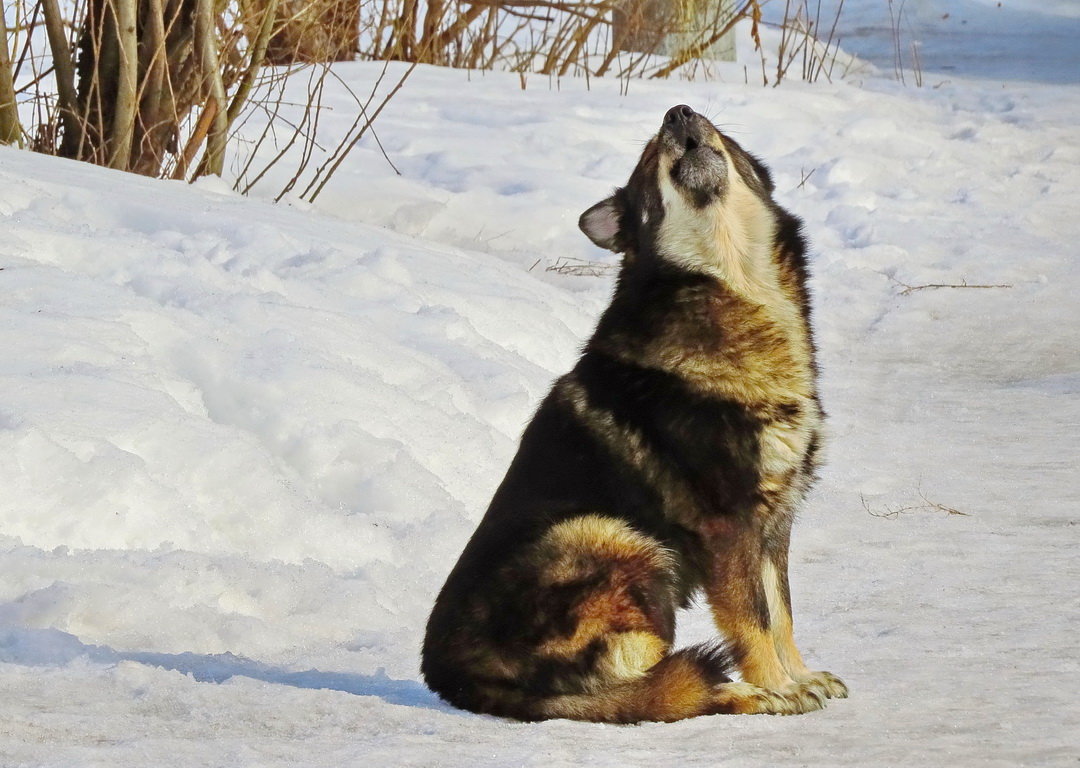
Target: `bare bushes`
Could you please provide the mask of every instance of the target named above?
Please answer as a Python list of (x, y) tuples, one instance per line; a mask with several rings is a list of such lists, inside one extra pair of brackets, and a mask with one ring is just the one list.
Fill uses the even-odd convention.
[(780, 40), (778, 45), (774, 85), (778, 84), (788, 77), (793, 66), (797, 66), (802, 80), (806, 82), (814, 82), (823, 76), (831, 83), (839, 52), (837, 28), (844, 5), (844, 0), (839, 0), (831, 17), (822, 15), (821, 0), (812, 9), (810, 0), (785, 0), (784, 20), (780, 27)]
[[(696, 62), (705, 59), (734, 58), (736, 24), (748, 19), (748, 37), (760, 53), (763, 84), (775, 84), (792, 77), (812, 82), (820, 78), (832, 80), (839, 56), (837, 28), (845, 2), (830, 2), (826, 12), (820, 0), (772, 0), (784, 13), (777, 22), (765, 23), (762, 10), (769, 0), (425, 0), (362, 0), (360, 7), (360, 56), (377, 60), (399, 60), (472, 69), (502, 69), (521, 73), (523, 84), (527, 73), (564, 76), (639, 78), (694, 77), (701, 69)], [(775, 27), (766, 52), (761, 34), (762, 27)], [(852, 62), (842, 61), (841, 72)]]
[[(694, 76), (700, 57), (716, 55), (718, 46), (742, 19), (760, 49), (763, 0), (63, 0), (8, 0), (0, 52), (0, 142), (26, 144), (34, 150), (152, 176), (193, 179), (204, 174), (222, 174), (227, 145), (247, 119), (257, 114), (267, 129), (257, 138), (246, 137), (260, 152), (239, 153), (241, 165), (257, 155), (259, 162), (300, 162), (283, 193), (295, 191), (307, 200), (315, 196), (358, 140), (365, 135), (388, 97), (354, 96), (356, 122), (336, 148), (322, 146), (317, 138), (324, 85), (334, 74), (325, 63), (352, 58), (519, 72), (523, 88), (529, 74), (621, 78)], [(810, 15), (809, 0), (786, 0), (774, 84), (800, 70), (803, 80), (831, 77), (836, 55), (835, 23)], [(248, 189), (267, 172), (248, 163), (236, 175), (238, 189)], [(282, 104), (286, 81), (306, 76), (307, 94)], [(411, 70), (400, 79), (380, 92), (394, 94)], [(762, 77), (770, 81), (762, 52)]]
[(15, 1), (20, 24), (15, 40), (19, 56), (11, 69), (26, 126), (19, 126), (33, 150), (147, 175), (186, 178), (207, 173), (220, 173), (229, 129), (240, 113), (256, 79), (271, 28), (262, 24), (257, 35), (241, 44), (238, 25), (223, 0), (81, 0), (61, 6), (58, 0)]
[(266, 63), (272, 65), (290, 65), (296, 63), (326, 63), (353, 59), (359, 48), (360, 2), (356, 0), (279, 0), (273, 8), (268, 0), (246, 0), (256, 9), (246, 14), (249, 26), (270, 16), (276, 16), (273, 21), (273, 30), (266, 53)]
[(581, 76), (663, 77), (706, 51), (744, 18), (760, 19), (760, 0), (617, 0), (367, 0), (361, 3), (361, 55), (373, 59), (394, 59), (473, 69), (500, 69), (523, 73)]
[[(57, 0), (16, 0), (4, 6), (7, 23), (0, 47), (0, 142), (25, 145), (36, 151), (157, 177), (187, 179), (223, 172), (227, 145), (239, 126), (256, 113), (273, 122), (272, 135), (284, 127), (287, 144), (299, 141), (306, 146), (297, 175), (306, 170), (316, 145), (321, 86), (328, 73), (326, 62), (356, 55), (359, 7), (341, 0), (78, 0), (62, 4)], [(283, 111), (280, 101), (286, 80), (309, 69), (307, 98)], [(354, 143), (370, 126), (368, 106), (356, 97), (356, 125), (344, 141)], [(329, 167), (318, 169), (316, 187), (326, 181)], [(348, 150), (341, 145), (327, 154), (337, 160)], [(256, 177), (264, 170), (248, 166), (245, 170)], [(285, 156), (284, 152), (272, 155), (271, 164)]]
[[(290, 78), (282, 76), (267, 78), (262, 84), (256, 106), (246, 115), (262, 126), (257, 134), (241, 129), (237, 133), (250, 133), (253, 138), (239, 139), (245, 146), (238, 150), (241, 161), (232, 187), (245, 195), (257, 186), (265, 189), (271, 179), (287, 178), (274, 196), (275, 201), (287, 195), (313, 202), (361, 139), (371, 131), (375, 120), (401, 89), (417, 65), (395, 68), (399, 73), (396, 80), (386, 80), (392, 68), (386, 62), (366, 97), (357, 94), (326, 65), (306, 66), (292, 73), (292, 79), (306, 72), (301, 101), (290, 101)], [(351, 122), (339, 135), (336, 144), (325, 146), (319, 140), (321, 118), (333, 108), (323, 103), (327, 82), (330, 78), (337, 81), (339, 95), (343, 90), (354, 101)], [(294, 116), (299, 112), (298, 122), (283, 114)]]

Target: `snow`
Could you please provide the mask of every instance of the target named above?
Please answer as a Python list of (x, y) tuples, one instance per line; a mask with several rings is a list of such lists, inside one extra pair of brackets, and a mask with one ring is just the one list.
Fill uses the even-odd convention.
[[(704, 82), (616, 83), (532, 77), (523, 91), (518, 76), (419, 68), (379, 119), (377, 132), (400, 177), (368, 136), (315, 203), (271, 203), (279, 176), (242, 198), (218, 180), (187, 188), (0, 148), (0, 344), (0, 765), (330, 766), (795, 765), (1076, 765), (1079, 725), (1077, 508), (1080, 503), (1080, 370), (1079, 153), (1080, 69), (1058, 65), (1072, 51), (1032, 31), (1073, 29), (1077, 16), (1070, 3), (956, 3), (1011, 54), (995, 70), (976, 51), (983, 32), (936, 60), (923, 48), (926, 89), (893, 82), (891, 51), (868, 26), (882, 4), (855, 2), (844, 45), (872, 63), (842, 82), (747, 86), (739, 64)], [(610, 292), (610, 277), (575, 277), (546, 270), (566, 258), (612, 262), (576, 231), (577, 214), (622, 182), (666, 108), (682, 101), (708, 113), (773, 168), (782, 202), (802, 217), (814, 245), (816, 319), (830, 432), (826, 466), (796, 528), (791, 562), (798, 638), (808, 660), (845, 678), (853, 695), (821, 712), (793, 718), (727, 717), (628, 728), (558, 721), (527, 726), (452, 710), (427, 691), (418, 678), (418, 649), (430, 603), (508, 464), (521, 429), (553, 378), (568, 367)], [(343, 94), (329, 91), (328, 136), (343, 135), (352, 120)], [(709, 637), (708, 616), (700, 609), (683, 616), (680, 642)], [(337, 72), (366, 88), (381, 67), (350, 63)], [(931, 4), (910, 3), (908, 13), (923, 19)], [(967, 282), (970, 288), (905, 288)]]
[[(951, 81), (956, 77), (998, 81), (1067, 84), (1080, 82), (1080, 4), (1072, 0), (952, 0), (946, 4), (936, 0), (846, 0), (843, 7), (837, 31), (844, 50), (890, 74), (899, 66), (905, 71), (905, 82), (916, 83), (915, 70), (921, 71), (928, 86)], [(831, 28), (840, 0), (814, 0), (808, 3), (824, 31)], [(764, 6), (766, 20), (777, 21), (783, 18), (785, 3), (771, 2)]]

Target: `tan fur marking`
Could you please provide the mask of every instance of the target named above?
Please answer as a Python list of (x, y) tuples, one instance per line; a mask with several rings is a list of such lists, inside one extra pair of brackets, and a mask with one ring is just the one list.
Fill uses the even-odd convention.
[[(755, 714), (768, 713), (769, 698), (767, 692), (755, 685), (743, 682), (734, 682), (721, 685), (713, 695), (713, 704), (717, 711), (727, 714)], [(777, 704), (776, 709), (781, 708)]]
[(665, 656), (669, 646), (658, 636), (650, 632), (632, 631), (613, 634), (608, 639), (608, 649), (601, 665), (605, 678), (620, 680), (632, 680), (643, 676)]
[(749, 623), (739, 622), (729, 626), (727, 633), (738, 645), (743, 654), (739, 669), (743, 680), (769, 690), (780, 691), (790, 688), (794, 685), (794, 681), (788, 674), (778, 657), (771, 633)]
[[(652, 631), (647, 618), (626, 592), (636, 578), (667, 570), (672, 566), (671, 555), (656, 541), (635, 531), (620, 520), (590, 513), (553, 525), (537, 547), (536, 557), (541, 582), (549, 585), (568, 584), (591, 576), (599, 562), (611, 568), (611, 581), (596, 587), (576, 608), (574, 632), (570, 635), (549, 638), (536, 649), (540, 655), (559, 658), (573, 658), (598, 639), (605, 639), (608, 651), (599, 665), (605, 675), (621, 679), (639, 676), (663, 657), (668, 645)], [(630, 631), (614, 631), (615, 626)]]
[(617, 519), (597, 514), (586, 514), (559, 523), (551, 527), (542, 540), (540, 545), (545, 559), (543, 566), (545, 575), (554, 583), (571, 581), (583, 574), (581, 570), (584, 560), (595, 558), (620, 561), (641, 560), (646, 567), (663, 570), (671, 566), (671, 555), (656, 541), (635, 531), (624, 522)]
[[(722, 634), (734, 643), (739, 653), (739, 670), (743, 681), (774, 691), (792, 690), (796, 685), (779, 659), (771, 631), (759, 623), (755, 608), (755, 589), (761, 574), (761, 561), (756, 541), (750, 536), (732, 538), (730, 523), (717, 521), (711, 532), (713, 540), (709, 547), (714, 553), (713, 567), (706, 589), (715, 624)], [(768, 604), (771, 624), (772, 604), (771, 599)]]
[(609, 629), (609, 622), (596, 618), (584, 618), (578, 620), (573, 634), (567, 637), (556, 637), (549, 639), (537, 647), (537, 653), (542, 656), (569, 659), (577, 655), (596, 639), (603, 636)]
[(793, 635), (793, 624), (791, 615), (784, 603), (777, 570), (771, 560), (765, 559), (762, 563), (762, 581), (766, 595), (769, 609), (771, 630), (778, 658), (790, 677), (797, 680), (809, 672), (795, 643)]
[(600, 410), (593, 407), (589, 401), (588, 394), (576, 379), (572, 375), (561, 378), (556, 385), (557, 390), (581, 420), (594, 434), (602, 439), (610, 447), (618, 450), (619, 455), (629, 460), (633, 464), (640, 467), (651, 456), (651, 452), (645, 447), (640, 436), (636, 433), (618, 426), (610, 412)]
[(656, 719), (671, 722), (700, 714), (704, 705), (713, 697), (713, 691), (701, 677), (700, 673), (691, 663), (681, 658), (675, 658), (669, 664), (664, 675), (665, 685), (657, 690), (651, 698), (650, 707), (656, 714)]
[[(719, 692), (728, 686), (713, 688), (703, 678), (694, 663), (685, 658), (675, 655), (663, 659), (647, 676), (588, 694), (577, 694), (554, 697), (543, 703), (542, 710), (544, 716), (615, 722), (636, 722), (642, 720), (670, 722), (713, 712), (737, 710), (717, 707), (718, 697), (725, 698)], [(759, 703), (747, 704), (743, 708), (748, 712), (763, 711)]]
[[(809, 445), (813, 428), (820, 417), (799, 420), (797, 423), (773, 422), (764, 427), (761, 438), (761, 459), (763, 472), (768, 475), (781, 475), (800, 465)], [(807, 400), (803, 405), (804, 409), (811, 407), (811, 402)]]
[(767, 402), (792, 396), (810, 398), (813, 388), (808, 332), (797, 301), (798, 281), (780, 267), (782, 260), (775, 250), (775, 218), (767, 206), (742, 178), (718, 136), (709, 142), (724, 157), (728, 167), (728, 189), (719, 199), (702, 209), (695, 208), (670, 179), (673, 157), (661, 151), (657, 176), (666, 213), (657, 239), (661, 255), (682, 267), (716, 276), (734, 295), (718, 308), (729, 321), (723, 324), (730, 335), (747, 328), (747, 339), (732, 342), (724, 349), (695, 352), (669, 338), (660, 337), (640, 362), (677, 373), (706, 390), (735, 397), (742, 402)]
[(770, 256), (775, 236), (775, 218), (754, 191), (750, 189), (737, 171), (726, 151), (717, 138), (712, 147), (722, 154), (728, 166), (728, 189), (723, 196), (704, 210), (696, 209), (671, 180), (672, 157), (665, 152), (660, 153), (658, 179), (665, 212), (658, 239), (661, 255), (686, 268), (713, 274), (755, 303), (769, 307), (786, 302), (779, 292), (779, 282), (776, 268)]
[(717, 345), (691, 347), (682, 336), (686, 327), (674, 323), (670, 333), (661, 334), (639, 353), (639, 364), (671, 371), (704, 393), (732, 398), (745, 403), (760, 403), (809, 400), (814, 390), (810, 343), (805, 326), (792, 299), (784, 302), (788, 311), (778, 314), (719, 288), (707, 301), (710, 311), (725, 330)]
[[(610, 662), (617, 667), (620, 659), (625, 661), (628, 668), (635, 667), (632, 658), (653, 656), (651, 640), (648, 648), (643, 650), (640, 646), (640, 638), (623, 638), (622, 635), (647, 636), (667, 647), (649, 629), (647, 620), (636, 606), (629, 602), (620, 585), (609, 585), (606, 590), (593, 594), (578, 607), (576, 623), (573, 634), (567, 637), (554, 637), (539, 645), (537, 650), (540, 655), (561, 658), (571, 658), (582, 652), (593, 641), (603, 638), (608, 642), (609, 654), (614, 654)], [(630, 632), (613, 632), (613, 626), (634, 627)], [(663, 655), (662, 651), (651, 663), (655, 662)], [(634, 676), (629, 672), (620, 676)]]
[[(719, 286), (711, 294), (697, 296), (685, 307), (686, 317), (670, 323), (667, 332), (661, 331), (644, 347), (625, 344), (617, 337), (595, 346), (606, 353), (625, 362), (669, 372), (678, 376), (689, 386), (705, 394), (744, 403), (750, 406), (785, 402), (799, 404), (802, 412), (801, 425), (808, 434), (820, 424), (820, 415), (813, 400), (814, 387), (809, 336), (792, 298), (788, 300), (792, 315), (779, 318)], [(709, 332), (709, 325), (722, 325), (725, 330), (721, 336)], [(700, 329), (703, 338), (693, 338), (687, 330)]]

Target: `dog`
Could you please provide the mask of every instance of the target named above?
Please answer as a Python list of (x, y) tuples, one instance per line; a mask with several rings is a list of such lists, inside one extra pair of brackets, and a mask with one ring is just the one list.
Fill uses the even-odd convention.
[[(848, 693), (845, 684), (831, 673), (808, 670), (793, 639), (788, 572), (789, 538), (797, 506), (815, 477), (822, 419), (810, 318), (806, 248), (800, 221), (773, 201), (774, 184), (764, 164), (692, 108), (681, 104), (668, 110), (624, 187), (580, 215), (579, 227), (597, 245), (623, 255), (613, 297), (573, 370), (557, 380), (528, 425), (507, 474), (434, 604), (422, 650), (422, 672), (430, 689), (457, 708), (527, 721), (561, 718), (616, 723), (677, 720), (706, 714), (804, 714)], [(724, 641), (672, 650), (676, 611), (702, 593)]]

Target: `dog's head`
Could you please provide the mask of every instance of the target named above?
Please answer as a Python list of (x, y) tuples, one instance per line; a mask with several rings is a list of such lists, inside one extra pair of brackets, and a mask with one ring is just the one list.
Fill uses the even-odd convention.
[(713, 271), (733, 259), (750, 259), (762, 247), (771, 247), (775, 225), (772, 179), (763, 164), (687, 105), (678, 105), (666, 112), (659, 133), (649, 141), (627, 184), (583, 213), (579, 221), (580, 228), (596, 245), (625, 255), (628, 262), (657, 257), (696, 271)]

